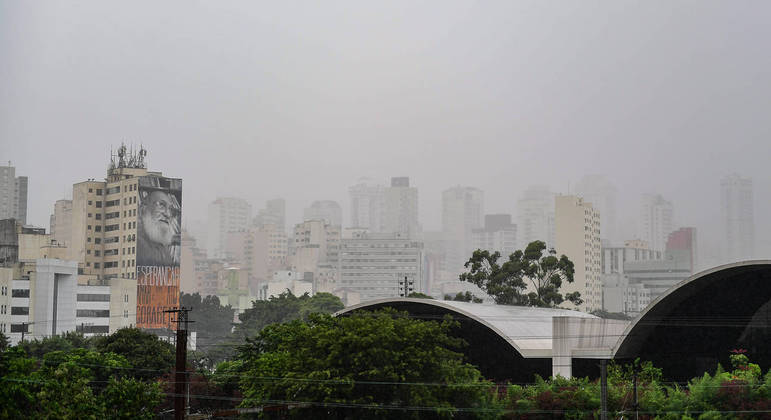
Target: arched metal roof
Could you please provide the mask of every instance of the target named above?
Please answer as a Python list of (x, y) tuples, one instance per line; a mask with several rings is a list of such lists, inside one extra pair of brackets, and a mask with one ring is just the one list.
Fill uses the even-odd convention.
[(653, 361), (655, 365), (664, 369), (666, 376), (685, 379), (715, 368), (717, 363), (726, 361), (730, 349), (741, 347), (748, 349), (752, 360), (760, 362), (766, 370), (771, 360), (769, 325), (771, 317), (771, 260), (752, 260), (723, 265), (695, 274), (671, 288), (653, 302), (628, 326), (615, 345), (613, 353), (615, 358), (622, 359), (640, 358)]
[(447, 312), (462, 315), (477, 322), (499, 336), (508, 343), (522, 356), (526, 358), (542, 358), (551, 357), (552, 345), (552, 318), (564, 316), (586, 318), (598, 318), (593, 315), (577, 311), (558, 309), (504, 305), (482, 304), (464, 302), (414, 298), (391, 298), (369, 301), (346, 308), (336, 313), (337, 315), (359, 310), (369, 310), (397, 304), (403, 307), (407, 304), (420, 305), (427, 305), (440, 308)]

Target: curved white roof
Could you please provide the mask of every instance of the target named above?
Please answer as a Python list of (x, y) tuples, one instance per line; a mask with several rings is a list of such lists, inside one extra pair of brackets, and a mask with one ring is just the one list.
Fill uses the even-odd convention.
[(334, 315), (342, 314), (359, 309), (391, 303), (413, 303), (434, 306), (461, 314), (482, 324), (491, 329), (514, 347), (525, 358), (539, 357), (552, 357), (552, 317), (599, 318), (593, 315), (572, 310), (505, 305), (487, 304), (415, 298), (390, 298), (364, 302), (344, 309)]

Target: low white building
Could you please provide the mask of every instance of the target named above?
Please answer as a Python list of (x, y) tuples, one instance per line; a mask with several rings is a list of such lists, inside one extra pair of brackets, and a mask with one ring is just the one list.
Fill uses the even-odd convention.
[(642, 284), (636, 283), (630, 283), (628, 277), (619, 273), (602, 275), (603, 283), (603, 309), (609, 312), (618, 313), (623, 313), (633, 317), (638, 315), (651, 303), (651, 291)]
[(312, 279), (307, 279), (299, 273), (292, 271), (284, 270), (274, 271), (272, 280), (262, 283), (259, 289), (258, 300), (267, 300), (273, 297), (277, 297), (284, 292), (289, 291), (296, 296), (301, 296), (307, 293), (312, 296), (314, 294), (313, 287), (313, 283)]

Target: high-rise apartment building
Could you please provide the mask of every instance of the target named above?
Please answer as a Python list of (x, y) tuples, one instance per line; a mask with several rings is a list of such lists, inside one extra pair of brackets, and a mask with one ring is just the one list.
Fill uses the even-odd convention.
[(671, 202), (664, 199), (661, 195), (655, 194), (644, 194), (641, 199), (639, 229), (638, 233), (639, 238), (647, 242), (651, 249), (658, 251), (665, 251), (667, 240), (669, 235), (673, 230), (673, 206)]
[(53, 239), (64, 245), (69, 245), (72, 235), (72, 200), (60, 199), (62, 200), (57, 200), (54, 206), (54, 212), (50, 218), (50, 233)]
[(422, 243), (399, 233), (370, 233), (358, 231), (343, 239), (340, 245), (340, 275), (339, 288), (351, 292), (358, 293), (362, 302), (377, 299), (403, 296), (412, 292), (424, 291)]
[(617, 188), (605, 176), (593, 174), (584, 176), (575, 186), (575, 191), (576, 195), (580, 196), (587, 202), (591, 203), (593, 207), (600, 212), (602, 229), (602, 238), (612, 241), (620, 240), (617, 236), (617, 213), (616, 209), (617, 193)]
[(528, 244), (537, 240), (544, 241), (550, 248), (554, 246), (555, 240), (555, 194), (550, 191), (547, 186), (530, 186), (523, 194), (517, 202), (517, 226), (518, 248), (525, 249)]
[(722, 252), (724, 262), (732, 262), (754, 258), (755, 235), (754, 218), (753, 184), (751, 179), (743, 178), (736, 174), (732, 174), (723, 178), (720, 185), (721, 189), (720, 195), (722, 240), (723, 247)]
[(492, 252), (500, 252), (502, 261), (507, 260), (509, 255), (516, 251), (516, 226), (511, 221), (511, 215), (507, 214), (493, 214), (484, 216), (484, 228), (474, 229), (472, 233), (473, 249), (477, 249), (488, 250)]
[(391, 186), (385, 189), (384, 207), (382, 231), (390, 233), (403, 233), (408, 235), (413, 238), (417, 238), (421, 231), (418, 221), (418, 192), (416, 187), (410, 187), (409, 177), (395, 177), (391, 179)]
[(373, 232), (381, 232), (383, 229), (383, 214), (385, 210), (385, 187), (367, 178), (361, 178), (356, 185), (349, 188), (349, 193), (351, 204), (351, 226), (355, 228), (363, 228)]
[(210, 258), (226, 258), (226, 240), (228, 232), (235, 232), (245, 230), (250, 226), (252, 208), (248, 202), (239, 198), (226, 197), (228, 198), (219, 198), (209, 204), (208, 213), (207, 253)]
[(341, 233), (341, 227), (328, 224), (321, 220), (309, 220), (295, 226), (293, 238), (293, 253), (290, 259), (291, 270), (300, 273), (312, 272), (315, 289), (328, 291), (334, 284), (338, 276)]
[[(601, 223), (600, 214), (591, 204), (576, 196), (568, 195), (560, 195), (555, 197), (555, 248), (558, 254), (564, 254), (575, 264), (574, 283), (563, 282), (560, 290), (562, 294), (579, 291), (584, 303), (577, 308), (586, 312), (602, 309), (601, 248), (600, 229)], [(571, 306), (567, 301), (562, 305)]]
[(8, 166), (0, 166), (0, 220), (12, 218), (21, 221), (22, 225), (26, 223), (27, 215), (27, 201), (28, 179), (26, 176), (15, 176), (15, 168), (9, 162)]
[(323, 200), (319, 201), (315, 201), (308, 207), (304, 209), (303, 216), (303, 220), (323, 220), (328, 224), (338, 226), (342, 226), (342, 210), (340, 206), (336, 201), (328, 200)]
[(254, 223), (257, 227), (268, 224), (273, 224), (279, 231), (286, 232), (285, 220), (286, 208), (286, 204), (284, 198), (275, 198), (277, 199), (267, 200), (265, 208), (259, 210), (255, 218)]
[(150, 172), (145, 165), (146, 150), (142, 149), (135, 153), (122, 144), (116, 156), (112, 157), (105, 181), (88, 180), (73, 185), (71, 239), (68, 245), (71, 259), (81, 264), (80, 271), (84, 274), (107, 280), (112, 278), (133, 279), (136, 292), (130, 295), (136, 306), (136, 312), (131, 314), (133, 324), (143, 328), (165, 328), (169, 326), (165, 310), (179, 305), (181, 231), (182, 179), (163, 177), (160, 172)]
[(445, 242), (445, 249), (446, 269), (452, 272), (459, 273), (463, 271), (465, 262), (470, 258), (473, 251), (473, 230), (483, 228), (484, 202), (484, 195), (482, 190), (476, 188), (456, 186), (442, 192), (442, 230)]

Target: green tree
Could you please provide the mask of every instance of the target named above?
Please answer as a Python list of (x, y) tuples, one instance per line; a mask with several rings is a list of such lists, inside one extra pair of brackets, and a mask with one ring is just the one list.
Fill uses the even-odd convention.
[(105, 408), (105, 417), (113, 419), (150, 419), (155, 418), (154, 410), (159, 404), (161, 400), (161, 392), (159, 383), (156, 382), (150, 383), (140, 381), (133, 378), (110, 378), (101, 398)]
[(0, 352), (4, 351), (9, 347), (10, 343), (10, 342), (7, 336), (5, 336), (1, 331), (0, 334)]
[[(574, 280), (574, 264), (564, 255), (558, 257), (553, 249), (547, 251), (545, 243), (540, 240), (529, 243), (524, 251), (518, 250), (511, 254), (503, 264), (498, 263), (500, 252), (491, 253), (486, 250), (476, 250), (465, 264), (468, 271), (460, 275), (460, 280), (473, 283), (495, 299), (496, 303), (514, 305), (546, 307), (554, 307), (567, 300), (578, 306), (583, 302), (579, 292), (568, 293), (563, 296), (559, 290), (565, 280), (571, 284)], [(532, 286), (532, 292), (524, 294), (527, 286)]]
[(597, 316), (601, 318), (609, 319), (626, 320), (630, 320), (633, 318), (625, 313), (617, 312), (609, 312), (605, 310), (596, 310), (591, 312), (591, 314)]
[(449, 294), (445, 295), (444, 300), (458, 301), (465, 302), (482, 303), (483, 299), (475, 297), (471, 292), (467, 291), (464, 293), (459, 291), (454, 297)]
[(44, 337), (40, 339), (26, 340), (18, 344), (28, 355), (41, 360), (46, 354), (56, 351), (69, 351), (78, 348), (93, 348), (93, 343), (91, 338), (86, 338), (82, 333), (70, 331), (62, 334), (48, 337)]
[(195, 321), (189, 325), (191, 330), (196, 332), (196, 345), (201, 350), (190, 355), (190, 359), (195, 361), (194, 365), (198, 367), (211, 368), (217, 359), (220, 359), (218, 346), (230, 338), (232, 332), (235, 311), (230, 305), (222, 306), (217, 296), (211, 296), (201, 297), (200, 293), (190, 294), (183, 293), (180, 297), (182, 306), (194, 309), (189, 313), (190, 320)]
[(423, 293), (417, 292), (412, 292), (406, 297), (411, 298), (431, 299), (435, 299), (433, 297)]
[(133, 369), (133, 376), (138, 379), (145, 380), (150, 380), (158, 378), (173, 368), (176, 359), (174, 346), (160, 339), (154, 335), (136, 328), (123, 328), (108, 336), (99, 337), (94, 341), (95, 349), (101, 352), (111, 352), (125, 357)]
[(339, 317), (317, 314), (311, 315), (306, 323), (300, 320), (268, 326), (239, 351), (246, 371), (241, 380), (241, 388), (244, 396), (243, 407), (254, 407), (282, 401), (308, 402), (310, 405), (289, 409), (290, 418), (421, 418), (452, 417), (460, 414), (456, 409), (464, 409), (463, 413), (495, 416), (496, 412), (492, 384), (485, 382), (475, 367), (463, 362), (463, 355), (456, 350), (465, 344), (459, 339), (451, 337), (450, 330), (458, 325), (449, 319), (439, 322), (410, 319), (406, 313), (387, 310), (374, 313), (358, 313)]

